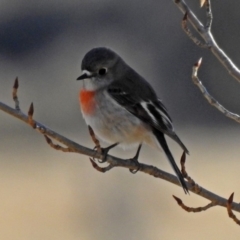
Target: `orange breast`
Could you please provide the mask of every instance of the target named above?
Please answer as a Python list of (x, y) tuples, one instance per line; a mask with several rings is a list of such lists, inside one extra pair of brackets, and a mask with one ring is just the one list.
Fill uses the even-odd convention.
[(85, 113), (83, 114), (91, 115), (95, 109), (95, 91), (87, 91), (82, 89), (80, 92), (79, 97), (79, 99), (82, 111)]

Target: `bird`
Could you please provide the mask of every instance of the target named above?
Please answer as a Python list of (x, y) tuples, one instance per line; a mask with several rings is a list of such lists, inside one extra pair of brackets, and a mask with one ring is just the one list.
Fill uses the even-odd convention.
[(169, 137), (179, 144), (185, 153), (189, 154), (188, 150), (182, 142), (175, 132), (170, 115), (163, 103), (158, 97), (150, 83), (132, 68), (115, 52), (109, 48), (105, 47), (98, 47), (92, 49), (86, 53), (82, 60), (81, 67), (81, 75), (76, 79), (83, 81), (79, 96), (81, 111), (86, 124), (92, 128), (97, 136), (103, 141), (112, 145), (104, 149), (105, 155), (112, 148), (118, 145), (125, 149), (137, 147), (137, 152), (135, 156), (132, 160), (138, 163), (139, 154), (143, 143), (159, 150), (163, 150), (181, 185), (185, 193), (189, 193), (188, 188), (183, 176), (176, 163), (167, 143), (165, 136)]

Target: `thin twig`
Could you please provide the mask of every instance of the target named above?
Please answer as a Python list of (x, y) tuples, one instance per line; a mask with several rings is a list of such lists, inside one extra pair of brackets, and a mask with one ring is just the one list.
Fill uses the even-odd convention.
[[(240, 71), (237, 67), (227, 55), (217, 44), (212, 34), (201, 22), (196, 16), (190, 8), (185, 2), (184, 0), (173, 0), (173, 1), (177, 6), (183, 14), (188, 13), (188, 20), (193, 27), (200, 35), (204, 40), (207, 45), (212, 52), (232, 77), (236, 79), (236, 80), (240, 82)], [(211, 26), (211, 22), (212, 20), (208, 20), (208, 21), (207, 25)], [(211, 3), (210, 0), (208, 0), (209, 2), (209, 7)], [(210, 15), (209, 19), (212, 17)]]
[(20, 105), (17, 94), (18, 89), (19, 85), (18, 78), (16, 78), (14, 82), (12, 95), (13, 97), (13, 99), (15, 103), (15, 109), (19, 111), (20, 111)]
[(195, 213), (205, 211), (212, 207), (216, 206), (217, 204), (215, 202), (211, 202), (205, 206), (201, 207), (195, 207), (197, 208), (191, 207), (189, 207), (184, 204), (181, 199), (173, 195), (173, 197), (177, 202), (180, 207), (183, 207), (181, 208), (188, 212), (192, 212)]
[(232, 209), (232, 205), (234, 194), (235, 193), (232, 193), (229, 198), (227, 202), (227, 209), (229, 217), (233, 219), (233, 221), (239, 225), (240, 225), (240, 220), (233, 214)]
[(190, 29), (189, 29), (187, 25), (187, 19), (188, 15), (187, 11), (184, 15), (184, 16), (182, 20), (182, 28), (189, 38), (199, 47), (204, 48), (208, 48), (208, 45), (200, 41), (198, 38), (194, 36)]
[(188, 173), (187, 173), (185, 165), (186, 159), (186, 155), (185, 151), (184, 151), (181, 157), (180, 161), (181, 167), (181, 171), (184, 178), (187, 178), (188, 177)]
[(34, 128), (35, 130), (36, 126), (36, 123), (33, 119), (34, 107), (32, 102), (29, 108), (28, 115), (28, 124)]
[(50, 138), (46, 135), (44, 135), (46, 141), (49, 145), (50, 146), (54, 149), (57, 150), (59, 150), (63, 152), (75, 152), (74, 150), (68, 147), (66, 148), (61, 146), (57, 144), (54, 144)]
[(193, 188), (194, 188), (196, 192), (200, 192), (201, 191), (201, 187), (197, 184), (195, 182), (188, 174), (186, 170), (185, 164), (186, 160), (186, 154), (184, 151), (183, 153), (180, 160), (181, 167), (181, 171), (184, 177), (185, 178), (189, 181), (187, 182), (190, 183)]
[(196, 84), (202, 93), (203, 95), (210, 104), (216, 108), (221, 112), (227, 117), (232, 119), (239, 123), (240, 123), (240, 116), (236, 114), (231, 112), (224, 107), (214, 98), (209, 94), (207, 90), (204, 86), (201, 81), (198, 77), (198, 71), (200, 67), (202, 62), (202, 58), (200, 58), (198, 62), (194, 64), (192, 71), (192, 79), (194, 83), (195, 84)]
[(210, 0), (206, 0), (205, 2), (206, 10), (207, 21), (206, 26), (205, 25), (207, 31), (209, 32), (211, 29), (212, 24), (213, 20), (213, 16), (211, 6), (211, 2)]

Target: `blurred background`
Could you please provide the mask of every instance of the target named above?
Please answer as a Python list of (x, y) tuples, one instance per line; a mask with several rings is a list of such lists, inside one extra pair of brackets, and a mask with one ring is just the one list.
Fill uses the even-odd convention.
[[(55, 0), (30, 1), (24, 0), (0, 0), (0, 101), (9, 105), (14, 106), (11, 96), (12, 87), (15, 77), (19, 77), (20, 87), (18, 93), (22, 111), (27, 112), (31, 101), (35, 107), (34, 118), (56, 131), (87, 147), (93, 147), (79, 109), (78, 94), (81, 84), (75, 80), (80, 74), (80, 63), (85, 53), (94, 47), (105, 46), (114, 49), (135, 69), (151, 83), (167, 107), (173, 119), (178, 134), (190, 151), (187, 161), (187, 171), (198, 184), (226, 198), (234, 191), (236, 202), (240, 199), (239, 125), (226, 117), (207, 103), (191, 79), (192, 65), (202, 56), (204, 61), (198, 75), (212, 95), (231, 111), (240, 113), (239, 97), (240, 87), (239, 83), (230, 77), (220, 64), (208, 50), (200, 49), (192, 43), (181, 29), (182, 14), (172, 1), (134, 0), (130, 1), (92, 0), (71, 1)], [(195, 207), (206, 205), (208, 201), (193, 194), (185, 196), (182, 189), (167, 182), (139, 173), (132, 175), (125, 169), (115, 169), (103, 175), (93, 169), (86, 156), (57, 152), (49, 147), (42, 136), (20, 121), (0, 111), (0, 239), (9, 240), (49, 240), (76, 239), (93, 240), (97, 239), (116, 240), (194, 239), (238, 239), (239, 233), (238, 227), (227, 215), (226, 208), (216, 207), (205, 212), (194, 214), (183, 212), (172, 198), (173, 194), (183, 199), (187, 205)], [(212, 31), (218, 43), (239, 67), (240, 66), (239, 25), (239, 1), (216, 1), (212, 3), (214, 18)], [(166, 171), (172, 171), (163, 154), (144, 146), (140, 160), (157, 166)], [(199, 9), (199, 0), (189, 1), (192, 7), (201, 20), (206, 21), (204, 9)], [(110, 153), (127, 158), (132, 157), (136, 150), (125, 152), (118, 148)], [(181, 155), (181, 150), (176, 144), (168, 140), (177, 162)]]

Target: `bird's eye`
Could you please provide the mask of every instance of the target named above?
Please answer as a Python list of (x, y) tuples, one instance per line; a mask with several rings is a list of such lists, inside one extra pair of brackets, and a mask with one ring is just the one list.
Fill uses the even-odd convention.
[(98, 74), (102, 76), (105, 75), (107, 73), (107, 69), (105, 68), (100, 68), (102, 69), (99, 69), (98, 73), (100, 73)]

